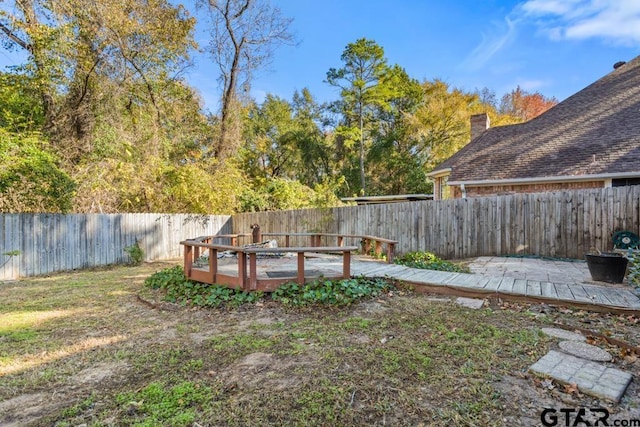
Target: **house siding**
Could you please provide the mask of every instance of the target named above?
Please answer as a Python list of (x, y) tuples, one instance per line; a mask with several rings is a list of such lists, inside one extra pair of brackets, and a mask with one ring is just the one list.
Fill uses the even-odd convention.
[[(535, 184), (513, 185), (491, 186), (480, 186), (476, 187), (470, 186), (465, 186), (466, 197), (481, 197), (513, 194), (520, 193), (528, 193), (547, 192), (565, 190), (572, 190), (596, 188), (601, 188), (605, 187), (604, 181), (586, 181), (584, 182), (545, 183)], [(462, 193), (459, 186), (453, 186), (451, 195), (455, 198), (462, 198)]]

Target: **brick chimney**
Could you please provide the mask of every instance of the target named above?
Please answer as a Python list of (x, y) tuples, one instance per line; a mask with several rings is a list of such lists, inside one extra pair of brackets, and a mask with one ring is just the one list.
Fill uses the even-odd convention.
[(482, 134), (482, 133), (490, 127), (490, 121), (489, 117), (486, 112), (479, 114), (473, 115), (470, 117), (471, 131), (471, 141), (472, 141)]

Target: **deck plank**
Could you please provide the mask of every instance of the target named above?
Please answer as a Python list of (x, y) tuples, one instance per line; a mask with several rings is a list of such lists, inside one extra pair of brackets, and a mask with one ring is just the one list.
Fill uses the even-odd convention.
[(501, 283), (504, 278), (495, 276), (491, 277), (485, 286), (486, 291), (487, 290), (492, 290), (497, 291), (500, 286)]
[(509, 277), (504, 277), (499, 286), (498, 291), (499, 292), (512, 293), (514, 284), (516, 279)]
[(541, 287), (542, 295), (543, 297), (552, 299), (557, 300), (558, 298), (558, 294), (555, 287), (554, 283), (550, 282), (541, 282)]
[(476, 283), (475, 287), (478, 289), (485, 289), (485, 288), (490, 280), (491, 278), (487, 276), (481, 276), (480, 280)]
[(450, 282), (450, 284), (467, 288), (476, 289), (483, 289), (487, 281), (484, 277), (478, 275), (470, 274), (463, 274), (460, 276), (456, 277), (454, 281)]
[(606, 295), (607, 298), (613, 305), (625, 307), (629, 305), (628, 300), (624, 296), (619, 294), (615, 289), (607, 288), (601, 288), (601, 292)]
[(636, 294), (631, 291), (622, 289), (611, 288), (611, 291), (615, 293), (620, 298), (624, 301), (627, 307), (634, 308), (640, 308), (640, 298)]
[(582, 285), (578, 284), (569, 284), (569, 288), (570, 288), (576, 301), (587, 302), (593, 303), (593, 299), (591, 297), (583, 287)]
[(568, 284), (564, 283), (554, 283), (557, 295), (558, 300), (563, 301), (575, 301), (575, 299)]
[(542, 296), (542, 285), (540, 281), (534, 280), (527, 280), (526, 283), (526, 295), (534, 296), (539, 297), (537, 296)]
[(526, 295), (527, 289), (527, 281), (524, 279), (515, 279), (514, 282), (511, 292), (512, 293), (520, 295)]
[(603, 305), (617, 305), (611, 300), (610, 300), (605, 289), (600, 287), (584, 285), (585, 290), (593, 297), (595, 303)]

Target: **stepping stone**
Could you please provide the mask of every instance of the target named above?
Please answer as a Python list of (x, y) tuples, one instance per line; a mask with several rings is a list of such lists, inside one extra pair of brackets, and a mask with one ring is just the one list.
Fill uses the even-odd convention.
[(484, 304), (484, 300), (480, 299), (468, 298), (463, 297), (459, 297), (456, 299), (456, 303), (462, 306), (473, 309), (478, 309), (482, 308)]
[(555, 328), (541, 328), (542, 332), (547, 335), (565, 340), (582, 342), (586, 341), (586, 337), (579, 333), (568, 331), (563, 329)]
[(624, 371), (553, 350), (552, 350), (528, 369), (534, 373), (549, 377), (566, 384), (575, 384), (582, 393), (615, 402), (619, 402), (632, 379), (632, 375)]
[(572, 355), (593, 361), (608, 362), (612, 360), (612, 356), (606, 351), (600, 348), (583, 342), (569, 341), (563, 341), (559, 343), (559, 347), (565, 352)]

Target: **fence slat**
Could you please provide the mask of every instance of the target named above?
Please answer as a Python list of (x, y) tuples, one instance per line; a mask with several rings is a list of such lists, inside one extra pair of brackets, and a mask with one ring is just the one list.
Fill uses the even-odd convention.
[[(616, 188), (595, 189), (438, 201), (424, 201), (321, 209), (249, 213), (230, 216), (141, 214), (77, 214), (63, 215), (41, 214), (0, 214), (0, 253), (19, 250), (21, 254), (7, 261), (7, 256), (0, 257), (0, 280), (12, 279), (57, 271), (124, 262), (128, 259), (123, 249), (139, 240), (148, 261), (181, 257), (180, 241), (192, 237), (222, 233), (251, 233), (250, 224), (259, 223), (263, 232), (318, 232), (344, 234), (367, 234), (398, 240), (396, 251), (399, 255), (414, 250), (428, 250), (449, 258), (503, 255), (516, 253), (581, 259), (592, 248), (603, 251), (612, 250), (612, 234), (619, 230), (628, 230), (640, 235), (640, 185)], [(291, 242), (299, 246), (303, 242)]]
[(323, 220), (327, 210), (304, 210), (280, 212), (264, 212), (234, 215), (232, 219), (233, 233), (250, 233), (249, 224), (259, 223), (264, 232), (309, 232), (313, 226), (323, 232), (331, 233), (376, 235), (400, 241), (395, 251), (400, 254), (415, 250), (429, 250), (446, 257), (468, 257), (519, 254), (581, 259), (592, 248), (603, 251), (612, 250), (611, 235), (618, 230), (625, 229), (640, 235), (640, 185), (618, 188), (592, 189), (543, 193), (519, 194), (481, 198), (435, 201), (423, 201), (335, 208), (331, 210), (332, 221)]
[(128, 259), (123, 249), (133, 244), (137, 239), (144, 250), (147, 261), (177, 258), (181, 253), (180, 241), (198, 236), (232, 232), (231, 216), (197, 215), (125, 214), (0, 214), (0, 254), (16, 250), (20, 251), (20, 255), (11, 257), (0, 255), (0, 280), (8, 280), (66, 270), (126, 262)]

